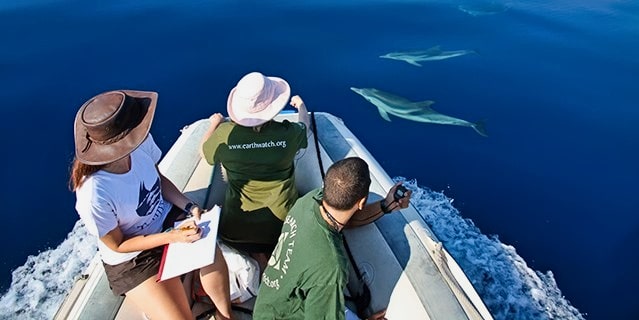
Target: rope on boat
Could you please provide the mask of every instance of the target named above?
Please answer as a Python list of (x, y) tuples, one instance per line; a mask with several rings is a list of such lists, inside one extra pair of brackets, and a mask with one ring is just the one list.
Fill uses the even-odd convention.
[(485, 319), (462, 287), (456, 279), (451, 270), (448, 264), (448, 261), (441, 242), (436, 242), (433, 249), (431, 251), (433, 260), (440, 271), (441, 275), (448, 284), (452, 292), (457, 298), (460, 305), (470, 320), (481, 320)]

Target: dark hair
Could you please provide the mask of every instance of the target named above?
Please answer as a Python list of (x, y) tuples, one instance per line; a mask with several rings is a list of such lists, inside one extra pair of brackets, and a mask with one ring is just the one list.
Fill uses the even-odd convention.
[(71, 169), (69, 184), (70, 191), (75, 191), (81, 186), (84, 181), (85, 177), (87, 177), (93, 174), (98, 171), (104, 167), (104, 165), (91, 165), (85, 164), (81, 162), (76, 158), (73, 162)]
[(339, 210), (347, 210), (353, 207), (360, 200), (368, 195), (369, 189), (371, 182), (369, 169), (367, 163), (359, 157), (351, 157), (340, 160), (331, 165), (327, 171), (324, 182), (323, 193), (323, 200), (330, 206)]

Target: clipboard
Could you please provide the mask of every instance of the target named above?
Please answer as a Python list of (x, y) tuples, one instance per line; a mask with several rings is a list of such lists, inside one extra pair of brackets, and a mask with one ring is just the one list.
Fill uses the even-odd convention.
[[(210, 210), (202, 214), (197, 226), (202, 229), (202, 235), (200, 239), (191, 243), (184, 243), (178, 242), (165, 245), (161, 262), (156, 280), (158, 282), (175, 277), (214, 263), (217, 241), (216, 241), (221, 208), (217, 205)], [(177, 226), (184, 221), (179, 221), (174, 225)]]

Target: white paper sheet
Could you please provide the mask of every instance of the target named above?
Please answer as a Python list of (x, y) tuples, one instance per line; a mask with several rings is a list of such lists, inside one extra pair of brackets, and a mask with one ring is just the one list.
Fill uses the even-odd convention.
[[(163, 257), (158, 275), (157, 280), (161, 281), (178, 276), (211, 264), (215, 261), (216, 240), (220, 213), (220, 207), (217, 206), (202, 214), (198, 225), (202, 230), (202, 238), (192, 243), (172, 243), (165, 246)], [(176, 222), (177, 226), (184, 221)]]

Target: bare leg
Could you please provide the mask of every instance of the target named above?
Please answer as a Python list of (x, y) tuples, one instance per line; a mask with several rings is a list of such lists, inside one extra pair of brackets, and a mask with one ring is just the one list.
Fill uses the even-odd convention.
[(126, 294), (134, 303), (142, 309), (144, 313), (154, 320), (169, 319), (179, 319), (190, 320), (193, 318), (186, 295), (179, 277), (170, 279), (160, 282), (156, 282), (156, 277), (153, 276), (128, 292)]
[(200, 269), (200, 277), (202, 286), (207, 294), (212, 300), (216, 307), (216, 318), (221, 319), (232, 319), (230, 296), (230, 290), (228, 270), (226, 263), (219, 247), (216, 247), (216, 255), (214, 264), (205, 267)]

